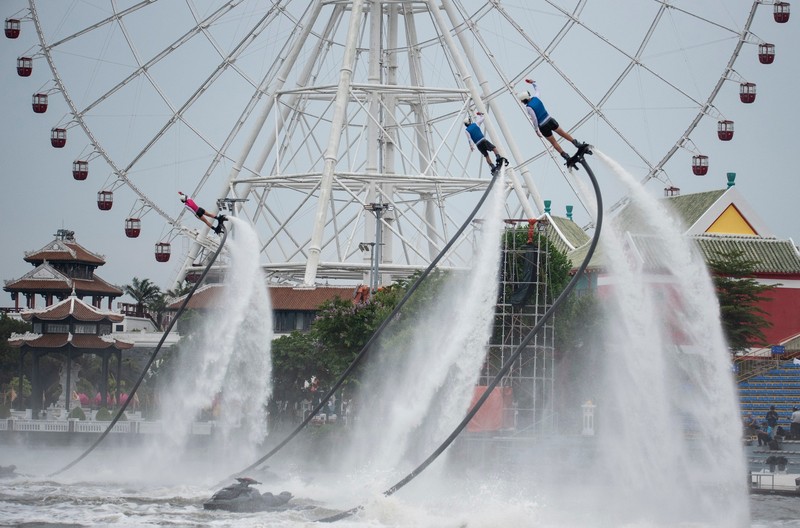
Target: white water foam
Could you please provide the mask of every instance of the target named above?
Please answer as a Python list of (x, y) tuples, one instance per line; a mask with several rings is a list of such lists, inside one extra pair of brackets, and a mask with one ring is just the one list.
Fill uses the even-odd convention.
[(161, 394), (162, 420), (169, 443), (158, 443), (172, 453), (185, 448), (191, 437), (191, 428), (201, 411), (209, 408), (219, 394), (219, 403), (215, 418), (214, 434), (222, 441), (222, 451), (230, 455), (229, 463), (235, 464), (252, 459), (266, 432), (266, 402), (271, 393), (271, 358), (270, 353), (273, 330), (271, 303), (259, 259), (259, 244), (256, 232), (246, 221), (230, 218), (231, 231), (226, 244), (229, 266), (221, 293), (213, 303), (219, 308), (209, 311), (203, 320), (202, 327), (182, 340), (174, 379), (166, 394)]
[(631, 199), (628, 208), (636, 212), (639, 219), (636, 231), (650, 234), (633, 240), (615, 221), (607, 221), (601, 235), (601, 249), (608, 272), (608, 287), (600, 294), (609, 325), (604, 341), (595, 353), (605, 355), (598, 396), (599, 447), (593, 480), (602, 483), (592, 501), (597, 513), (618, 523), (640, 521), (647, 526), (670, 526), (683, 522), (701, 522), (716, 526), (748, 526), (749, 514), (741, 428), (730, 357), (719, 321), (719, 308), (713, 284), (701, 256), (662, 202), (649, 195), (622, 167), (596, 149), (594, 153), (628, 189)]
[[(364, 378), (361, 392), (364, 399), (358, 403), (358, 422), (353, 429), (352, 442), (343, 458), (342, 468), (364, 487), (374, 492), (381, 491), (423, 460), (440, 444), (462, 419), (469, 407), (492, 327), (497, 295), (503, 208), (504, 174), (501, 174), (487, 200), (480, 238), (476, 245), (472, 268), (467, 272), (452, 273), (438, 291), (436, 298), (417, 306), (420, 311), (412, 314), (406, 308), (403, 321), (410, 326), (390, 340), (383, 340), (369, 356), (370, 364)], [(417, 293), (424, 297), (424, 285)]]

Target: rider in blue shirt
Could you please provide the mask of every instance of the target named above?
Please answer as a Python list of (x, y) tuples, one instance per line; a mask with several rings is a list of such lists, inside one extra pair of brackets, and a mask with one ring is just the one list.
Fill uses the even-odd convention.
[[(484, 114), (480, 112), (476, 112), (476, 117), (474, 120), (469, 116), (463, 120), (466, 128), (465, 132), (468, 138), (471, 150), (475, 150), (476, 146), (493, 171), (498, 170), (502, 164), (508, 165), (508, 161), (505, 157), (500, 156), (495, 145), (488, 140), (483, 133), (480, 127), (484, 121)], [(496, 163), (492, 164), (489, 156), (489, 152), (495, 153)]]
[(578, 148), (582, 147), (582, 143), (572, 137), (568, 132), (561, 128), (559, 124), (547, 111), (543, 103), (539, 97), (539, 92), (538, 87), (535, 81), (525, 78), (525, 82), (531, 84), (533, 92), (532, 94), (528, 91), (524, 91), (517, 94), (520, 101), (524, 104), (528, 115), (536, 130), (538, 136), (546, 138), (565, 160), (569, 160), (570, 156), (563, 150), (553, 135), (554, 132), (571, 142)]

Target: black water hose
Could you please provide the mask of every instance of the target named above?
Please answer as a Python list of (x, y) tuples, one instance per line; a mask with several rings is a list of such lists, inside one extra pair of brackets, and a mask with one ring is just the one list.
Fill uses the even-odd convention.
[(350, 364), (343, 372), (334, 384), (311, 411), (308, 415), (289, 435), (266, 454), (252, 464), (238, 472), (233, 474), (232, 477), (238, 476), (255, 468), (271, 457), (298, 435), (302, 430), (324, 406), (331, 397), (341, 386), (360, 362), (366, 355), (371, 347), (389, 324), (397, 315), (401, 309), (425, 279), (458, 239), (472, 221), (487, 198), (496, 181), (499, 171), (494, 173), (484, 193), (475, 207), (460, 228), (432, 261), (426, 269), (415, 281), (392, 311), (376, 330)]
[(168, 335), (185, 309), (189, 301), (212, 267), (226, 242), (228, 231), (222, 225), (222, 221), (220, 221), (220, 225), (223, 235), (219, 246), (198, 280), (194, 284), (177, 311), (164, 332), (157, 346), (151, 355), (139, 378), (129, 393), (126, 401), (122, 404), (114, 417), (105, 430), (95, 441), (90, 447), (74, 460), (59, 470), (47, 476), (51, 477), (55, 476), (71, 468), (87, 456), (105, 439), (124, 412), (144, 379), (162, 347)]
[[(580, 280), (593, 255), (599, 240), (603, 218), (603, 208), (601, 192), (597, 181), (591, 169), (583, 157), (584, 153), (592, 153), (587, 148), (583, 148), (570, 161), (573, 168), (577, 162), (585, 168), (591, 180), (595, 192), (597, 203), (597, 217), (595, 231), (585, 258), (571, 280), (551, 306), (528, 334), (524, 338), (517, 347), (515, 351), (503, 365), (500, 370), (461, 422), (440, 446), (422, 463), (405, 477), (383, 493), (384, 496), (390, 496), (403, 487), (424, 471), (430, 464), (444, 452), (478, 412), (481, 407), (489, 397), (492, 391), (500, 382), (527, 346), (558, 307), (563, 303)], [(363, 509), (362, 505), (332, 516), (321, 519), (317, 522), (333, 522), (346, 518)]]

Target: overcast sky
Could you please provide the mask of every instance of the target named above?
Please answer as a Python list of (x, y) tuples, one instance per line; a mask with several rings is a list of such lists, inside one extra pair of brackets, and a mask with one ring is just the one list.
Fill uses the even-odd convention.
[[(42, 89), (50, 75), (44, 60), (36, 60), (34, 76), (20, 78), (15, 73), (16, 59), (21, 54), (35, 52), (36, 34), (30, 21), (23, 27), (24, 35), (17, 40), (2, 39), (0, 47), (0, 65), (3, 69), (0, 108), (3, 114), (3, 125), (0, 129), (3, 158), (3, 190), (0, 197), (4, 219), (3, 251), (0, 257), (0, 276), (5, 280), (18, 278), (33, 268), (23, 260), (24, 252), (39, 249), (50, 241), (57, 230), (63, 228), (75, 231), (77, 241), (88, 249), (106, 256), (107, 263), (97, 274), (116, 285), (129, 284), (131, 277), (150, 278), (164, 288), (169, 288), (181, 262), (174, 258), (167, 265), (154, 262), (152, 235), (129, 240), (124, 236), (122, 222), (131, 207), (130, 201), (116, 204), (113, 216), (97, 210), (96, 195), (106, 174), (90, 174), (89, 181), (77, 182), (71, 176), (72, 158), (49, 145), (49, 129), (64, 116), (50, 112), (40, 115), (31, 112), (31, 94)], [(741, 60), (751, 73), (747, 78), (758, 83), (757, 101), (752, 105), (741, 105), (731, 116), (736, 122), (735, 139), (712, 156), (712, 170), (703, 178), (692, 176), (690, 170), (672, 182), (685, 193), (724, 188), (726, 172), (737, 172), (736, 187), (779, 238), (800, 240), (800, 212), (797, 204), (800, 193), (800, 174), (794, 154), (798, 149), (796, 131), (800, 122), (800, 105), (798, 101), (796, 76), (800, 62), (800, 33), (796, 28), (800, 14), (794, 13), (789, 23), (779, 25), (771, 21), (771, 6), (761, 6), (757, 28), (759, 36), (777, 45), (776, 63), (768, 66), (758, 65), (753, 46), (746, 46), (743, 52), (749, 55)], [(3, 0), (3, 19), (28, 6), (23, 0)], [(548, 196), (557, 203), (575, 203), (569, 195)], [(77, 128), (70, 131), (70, 142), (85, 142)], [(180, 212), (180, 203), (164, 202), (173, 216)], [(721, 69), (728, 57), (720, 57), (714, 68)], [(9, 294), (5, 298), (0, 305), (12, 305)], [(192, 186), (190, 177), (177, 185)], [(182, 241), (174, 241), (176, 252), (181, 250)], [(553, 213), (563, 214), (561, 204)], [(174, 195), (174, 182), (168, 196)], [(61, 96), (52, 93), (53, 100)]]

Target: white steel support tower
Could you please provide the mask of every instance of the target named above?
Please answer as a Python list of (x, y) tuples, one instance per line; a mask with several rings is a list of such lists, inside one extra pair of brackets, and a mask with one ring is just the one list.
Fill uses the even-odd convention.
[[(255, 116), (242, 125), (252, 127), (217, 199), (236, 199), (237, 216), (250, 219), (260, 233), (265, 268), (272, 278), (308, 288), (327, 280), (346, 279), (381, 285), (426, 266), (457, 229), (489, 181), (488, 168), (477, 153), (471, 156), (462, 121), (470, 112), (486, 112), (492, 88), (464, 34), (451, 1), (372, 1), (332, 2), (315, 0), (292, 28), (275, 68), (259, 84), (249, 103)], [(516, 208), (531, 216), (540, 200), (529, 175), (520, 178), (509, 169)], [(507, 156), (516, 149), (502, 115), (490, 113), (485, 132)], [(461, 243), (446, 257), (444, 267), (468, 266), (468, 243)], [(371, 263), (359, 245), (376, 243), (381, 239), (377, 262)], [(198, 245), (185, 260), (184, 272), (198, 262)], [(377, 216), (364, 209), (374, 203), (386, 204), (385, 213)]]

